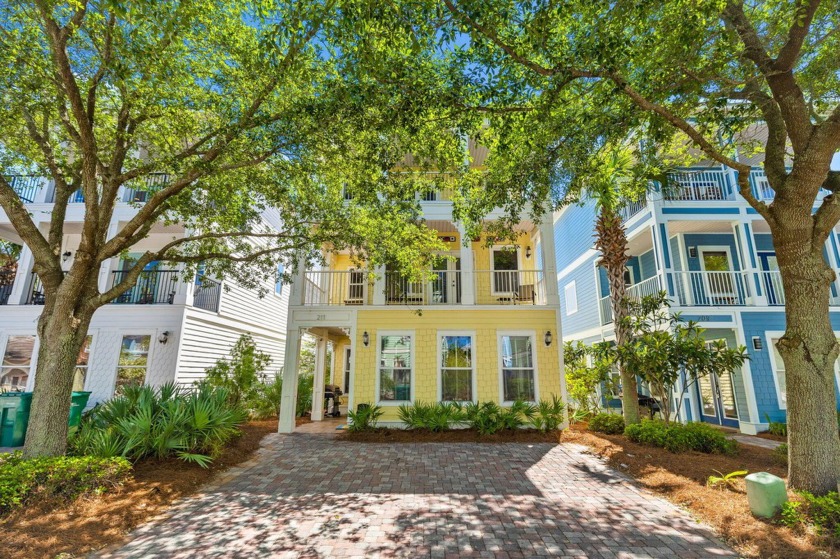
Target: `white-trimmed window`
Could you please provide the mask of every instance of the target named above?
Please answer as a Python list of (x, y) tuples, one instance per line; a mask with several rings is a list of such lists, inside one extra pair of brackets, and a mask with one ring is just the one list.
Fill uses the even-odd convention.
[(72, 391), (83, 391), (85, 386), (86, 379), (90, 358), (92, 335), (87, 335), (82, 347), (77, 357), (77, 358)]
[(504, 333), (499, 335), (499, 346), (501, 377), (501, 401), (506, 402), (513, 402), (517, 400), (528, 401), (537, 401), (537, 383), (535, 361), (535, 337), (533, 333)]
[(776, 346), (781, 336), (769, 338), (769, 343), (771, 350), (771, 363), (774, 375), (774, 383), (776, 388), (778, 401), (780, 409), (786, 409), (786, 384), (785, 367), (784, 362)]
[(572, 281), (564, 287), (564, 295), (566, 303), (566, 315), (570, 315), (576, 313), (578, 310), (578, 303), (576, 289), (576, 282)]
[(378, 335), (378, 355), (377, 395), (379, 403), (392, 404), (402, 404), (413, 400), (413, 333), (405, 332), (385, 332)]
[(144, 383), (146, 378), (151, 340), (151, 335), (125, 335), (122, 339), (115, 385), (115, 394), (120, 394), (124, 386), (131, 385), (139, 385)]
[(7, 340), (0, 370), (0, 388), (4, 391), (20, 391), (25, 390), (31, 371), (35, 342), (35, 335), (10, 335)]
[(466, 402), (474, 400), (474, 354), (473, 350), (474, 336), (470, 333), (444, 333), (439, 336), (439, 357), (440, 401), (451, 401)]

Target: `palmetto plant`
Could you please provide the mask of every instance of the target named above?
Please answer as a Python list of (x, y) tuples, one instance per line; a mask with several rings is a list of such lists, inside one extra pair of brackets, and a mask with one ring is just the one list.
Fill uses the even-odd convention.
[(207, 467), (227, 443), (239, 433), (238, 426), (246, 420), (248, 414), (240, 408), (228, 405), (228, 391), (201, 383), (192, 391), (185, 391), (172, 382), (157, 388), (146, 386), (127, 386), (121, 395), (95, 407), (85, 415), (79, 429), (70, 439), (71, 450), (76, 454), (107, 457), (122, 456), (134, 461), (149, 457), (164, 458), (172, 456)]

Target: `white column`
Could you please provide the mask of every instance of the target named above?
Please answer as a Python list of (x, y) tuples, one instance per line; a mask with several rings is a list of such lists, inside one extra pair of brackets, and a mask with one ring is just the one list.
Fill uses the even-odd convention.
[[(111, 274), (112, 271), (119, 260), (118, 258), (110, 258), (101, 264), (100, 269), (100, 274), (98, 282), (98, 288), (100, 292), (104, 292), (110, 288)], [(115, 237), (119, 229), (119, 223), (118, 219), (114, 218), (109, 225), (107, 235), (107, 239), (111, 239)]]
[(372, 300), (374, 305), (386, 305), (385, 288), (386, 283), (385, 278), (386, 270), (385, 266), (377, 266), (375, 270), (376, 277), (373, 286), (374, 291)]
[(475, 305), (475, 285), (474, 260), (471, 241), (463, 224), (458, 223), (457, 227), (461, 244), (460, 250), (461, 266), (461, 305)]
[(547, 212), (543, 217), (542, 221), (539, 227), (543, 266), (544, 268), (546, 304), (559, 307), (560, 303), (556, 263), (556, 258), (554, 238), (554, 221), (552, 212)]
[[(757, 265), (757, 257), (755, 247), (755, 240), (750, 225), (746, 222), (733, 222), (732, 226), (734, 234), (737, 236), (741, 251), (741, 259), (742, 269), (745, 273), (745, 281), (749, 282), (747, 288), (753, 303), (758, 306), (767, 306), (767, 300), (765, 291), (766, 287), (766, 283), (761, 281), (761, 277)], [(760, 287), (761, 295), (759, 295), (759, 288)]]
[(337, 365), (338, 361), (337, 354), (337, 344), (334, 342), (331, 343), (332, 349), (330, 361), (330, 384), (335, 385), (341, 382), (336, 382), (337, 374)]
[(312, 404), (311, 417), (312, 421), (322, 421), (324, 417), (324, 400), (326, 364), (327, 340), (325, 332), (320, 331), (316, 342)]
[(34, 262), (34, 258), (30, 249), (23, 243), (19, 258), (14, 283), (8, 299), (9, 304), (26, 304), (26, 300), (31, 290), (31, 282), (33, 279), (32, 270)]
[(301, 334), (299, 328), (288, 329), (286, 334), (281, 401), (279, 413), (279, 423), (278, 432), (283, 433), (292, 433), (295, 428), (295, 418), (298, 382), (298, 365)]

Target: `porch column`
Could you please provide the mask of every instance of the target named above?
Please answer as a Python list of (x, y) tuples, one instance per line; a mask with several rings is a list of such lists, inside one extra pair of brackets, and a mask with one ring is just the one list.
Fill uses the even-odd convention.
[(288, 329), (286, 334), (281, 401), (279, 412), (279, 420), (278, 433), (292, 433), (295, 428), (295, 418), (298, 382), (298, 365), (301, 333), (299, 328)]
[[(112, 271), (119, 261), (118, 257), (108, 259), (101, 264), (98, 281), (98, 287), (101, 292), (105, 292), (110, 286)], [(119, 219), (114, 218), (109, 225), (107, 236), (108, 239), (115, 237), (119, 229)]]
[(545, 294), (546, 304), (552, 306), (559, 306), (560, 304), (556, 263), (556, 258), (554, 236), (554, 225), (553, 212), (547, 212), (543, 217), (542, 221), (539, 227), (540, 243), (544, 273)]
[(31, 250), (23, 243), (18, 262), (15, 279), (8, 300), (9, 304), (26, 304), (26, 300), (31, 290), (32, 271), (34, 260)]
[(373, 305), (386, 305), (385, 287), (386, 283), (385, 278), (386, 269), (384, 265), (380, 265), (375, 268), (376, 277), (373, 286), (373, 298), (372, 296)]
[(474, 262), (471, 241), (463, 224), (459, 223), (457, 227), (461, 244), (460, 250), (461, 260), (461, 305), (475, 305), (475, 285)]
[(668, 229), (668, 222), (661, 219), (661, 214), (657, 216), (656, 223), (651, 228), (657, 269), (657, 273), (660, 277), (662, 282), (662, 289), (666, 291), (671, 299), (678, 305), (691, 303), (684, 299), (678, 295), (687, 295), (686, 286), (682, 285), (682, 290), (677, 286), (684, 278), (678, 278), (674, 276), (673, 255), (671, 254)]
[(325, 381), (326, 367), (327, 337), (325, 331), (320, 331), (316, 334), (318, 338), (316, 342), (314, 372), (311, 417), (312, 421), (322, 421), (324, 417), (324, 401)]
[(733, 228), (740, 254), (740, 261), (742, 268), (746, 273), (745, 278), (747, 282), (748, 293), (751, 294), (753, 304), (759, 306), (767, 306), (767, 300), (765, 291), (758, 268), (757, 257), (755, 249), (755, 242), (750, 224), (746, 222), (741, 223), (733, 222)]

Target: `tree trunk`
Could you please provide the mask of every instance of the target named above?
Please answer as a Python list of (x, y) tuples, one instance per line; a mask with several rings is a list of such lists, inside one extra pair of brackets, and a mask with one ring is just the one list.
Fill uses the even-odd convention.
[[(836, 275), (824, 260), (822, 244), (812, 242), (812, 232), (782, 222), (774, 227), (773, 236), (786, 299), (787, 330), (777, 346), (784, 362), (786, 380), (789, 456), (789, 485), (793, 488), (821, 494), (837, 490), (840, 476), (840, 442), (836, 412), (835, 363), (840, 350), (829, 317), (830, 286)], [(810, 219), (787, 220), (794, 223), (812, 223)]]
[[(623, 346), (629, 339), (628, 327), (625, 320), (627, 315), (626, 290), (624, 279), (628, 259), (627, 250), (627, 239), (621, 216), (612, 208), (601, 206), (596, 224), (596, 248), (602, 253), (599, 263), (606, 269), (610, 290), (610, 298), (616, 342), (616, 346)], [(638, 399), (638, 388), (634, 372), (627, 370), (624, 364), (619, 361), (618, 365), (621, 381), (622, 408), (626, 425), (640, 422)]]
[(74, 301), (57, 301), (55, 305), (51, 305), (49, 299), (55, 300), (55, 294), (44, 293), (48, 300), (38, 323), (39, 347), (30, 417), (25, 440), (24, 453), (27, 457), (46, 456), (56, 456), (64, 454), (67, 446), (68, 420), (76, 362), (84, 342), (93, 312), (86, 310), (87, 316), (79, 316), (79, 305)]

